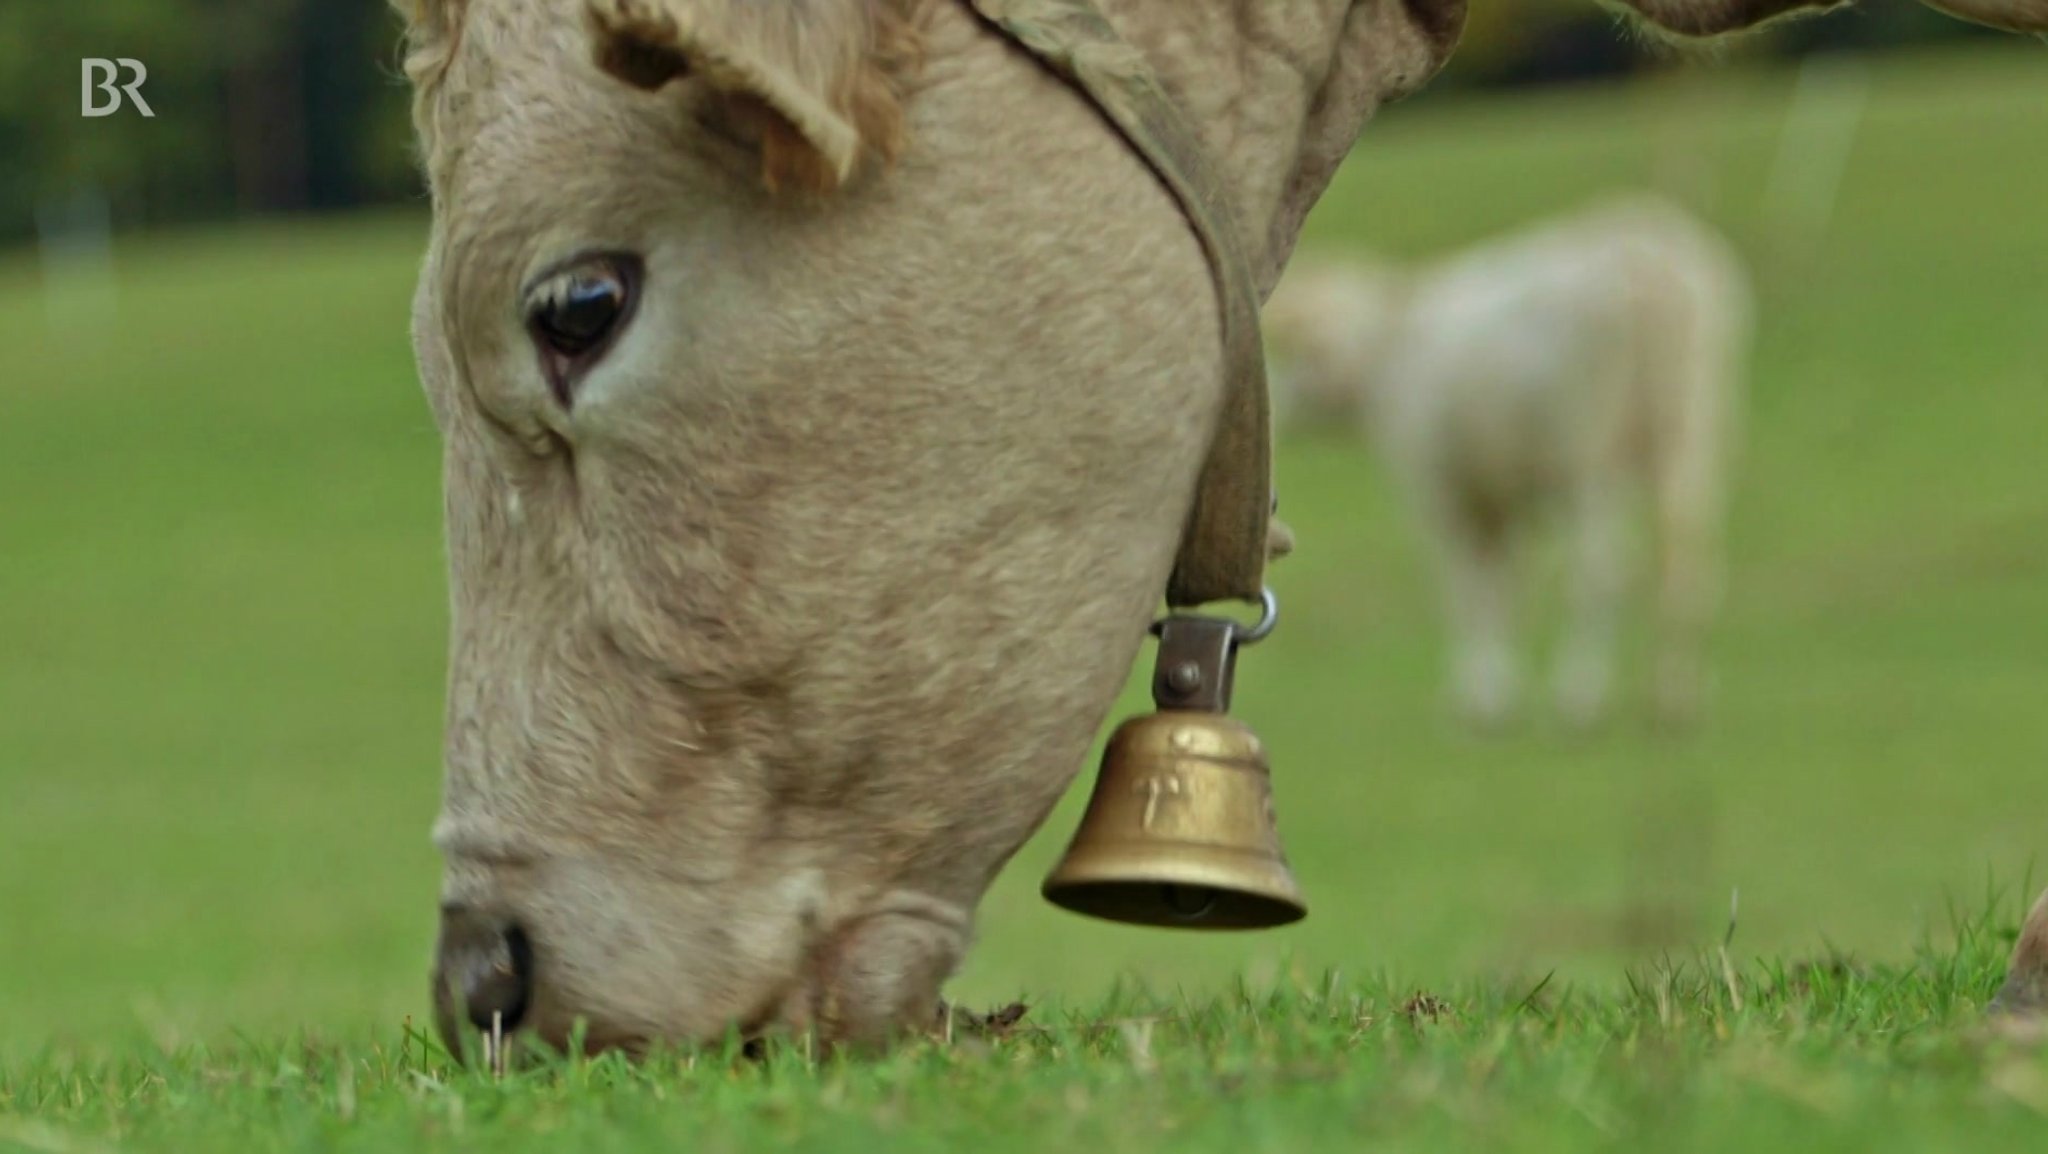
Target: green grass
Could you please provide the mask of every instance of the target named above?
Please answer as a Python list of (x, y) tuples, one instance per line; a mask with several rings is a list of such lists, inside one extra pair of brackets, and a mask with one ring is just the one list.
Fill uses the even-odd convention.
[[(1465, 738), (1443, 718), (1430, 575), (1370, 459), (1332, 437), (1283, 445), (1280, 490), (1303, 549), (1277, 572), (1286, 621), (1242, 666), (1239, 709), (1273, 748), (1283, 832), (1314, 913), (1277, 934), (1191, 938), (1087, 923), (1044, 906), (1035, 887), (1069, 833), (1088, 779), (995, 886), (957, 996), (972, 1004), (1028, 999), (1027, 1028), (990, 1045), (918, 1046), (874, 1064), (814, 1063), (786, 1050), (759, 1067), (713, 1052), (632, 1069), (604, 1060), (491, 1079), (449, 1070), (401, 1027), (421, 1017), (437, 872), (425, 834), (435, 806), (444, 628), (436, 436), (411, 378), (405, 314), (425, 222), (414, 216), (142, 240), (122, 247), (118, 320), (99, 329), (50, 329), (27, 257), (0, 265), (0, 925), (0, 1149), (491, 1146), (743, 1145), (1296, 1149), (1307, 1143), (1538, 1149), (2039, 1149), (2048, 1067), (2036, 1049), (1987, 1035), (1980, 1017), (2042, 842), (2048, 721), (2048, 307), (2048, 117), (2042, 56), (2024, 48), (1884, 66), (1827, 236), (1792, 244), (1764, 196), (1791, 80), (1734, 75), (1687, 90), (1601, 90), (1394, 108), (1371, 130), (1310, 224), (1307, 246), (1430, 253), (1691, 157), (1710, 179), (1688, 188), (1757, 261), (1766, 305), (1710, 724), (1690, 740), (1659, 739), (1633, 711), (1604, 734), (1574, 739), (1543, 719), (1499, 741)], [(1401, 1009), (1425, 988), (1453, 1007), (1434, 1022)], [(1741, 907), (1725, 970), (1717, 951), (1737, 889)]]
[(881, 1059), (850, 1061), (785, 1045), (752, 1062), (731, 1045), (647, 1060), (544, 1061), (501, 1078), (452, 1066), (425, 1040), (390, 1030), (380, 1044), (341, 1047), (294, 1039), (62, 1067), (50, 1064), (1, 1078), (0, 1148), (95, 1149), (74, 1135), (103, 1135), (107, 1144), (171, 1150), (295, 1147), (383, 1152), (433, 1145), (496, 1150), (756, 1149), (911, 1150), (1175, 1149), (1288, 1151), (1317, 1148), (1717, 1151), (1796, 1139), (1798, 1151), (1901, 1149), (2035, 1150), (2048, 1100), (2048, 1062), (2038, 1044), (1983, 1029), (1972, 1005), (1998, 957), (1973, 938), (1961, 950), (1869, 972), (1840, 967), (1666, 968), (1642, 974), (1621, 994), (1591, 997), (1551, 988), (1476, 988), (1446, 997), (1337, 978), (1191, 999), (1122, 994), (1086, 1013), (1025, 1022), (1004, 1035), (916, 1041)]

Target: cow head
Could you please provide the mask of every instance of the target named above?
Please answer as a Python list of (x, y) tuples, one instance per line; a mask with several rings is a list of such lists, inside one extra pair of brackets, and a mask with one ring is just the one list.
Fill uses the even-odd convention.
[(436, 216), (413, 310), (423, 383), (443, 437), (452, 637), (443, 804), (434, 837), (446, 860), (437, 989), (444, 1031), (491, 1014), (559, 1045), (582, 1018), (593, 1046), (792, 1025), (858, 1041), (925, 1018), (966, 943), (977, 898), (1070, 782), (1134, 657), (1170, 566), (1221, 388), (1213, 295), (1202, 254), (1156, 180), (1071, 92), (951, 3), (704, 0), (426, 0), (414, 15), (409, 65)]

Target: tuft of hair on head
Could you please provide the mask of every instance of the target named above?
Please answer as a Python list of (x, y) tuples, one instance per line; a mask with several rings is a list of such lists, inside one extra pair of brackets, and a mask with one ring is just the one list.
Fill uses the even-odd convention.
[(406, 27), (402, 64), (402, 70), (417, 92), (432, 89), (444, 76), (459, 44), (467, 0), (391, 0), (391, 5), (404, 19)]
[(443, 112), (442, 93), (462, 39), (468, 0), (390, 0), (392, 6), (404, 19), (406, 28), (402, 46), (401, 69), (413, 89), (411, 114), (423, 167), (437, 151), (444, 136), (440, 124)]

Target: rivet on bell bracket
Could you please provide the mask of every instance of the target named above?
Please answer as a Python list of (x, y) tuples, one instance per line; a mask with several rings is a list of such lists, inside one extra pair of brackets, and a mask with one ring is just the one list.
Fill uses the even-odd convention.
[(1160, 640), (1152, 687), (1156, 707), (1165, 710), (1195, 710), (1228, 713), (1233, 689), (1237, 649), (1268, 637), (1278, 622), (1278, 601), (1273, 591), (1268, 587), (1261, 592), (1261, 617), (1249, 627), (1227, 618), (1177, 614), (1154, 621), (1150, 632)]

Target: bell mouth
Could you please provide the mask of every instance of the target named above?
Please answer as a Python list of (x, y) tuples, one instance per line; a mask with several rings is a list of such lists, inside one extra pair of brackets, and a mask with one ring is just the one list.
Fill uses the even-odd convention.
[(1133, 845), (1121, 855), (1114, 845), (1099, 845), (1090, 853), (1070, 858), (1045, 881), (1041, 892), (1049, 902), (1071, 912), (1124, 924), (1209, 931), (1267, 929), (1294, 923), (1306, 916), (1306, 906), (1286, 863), (1264, 855), (1216, 847), (1175, 846), (1175, 861), (1134, 865), (1130, 858), (1160, 856), (1158, 847)]

